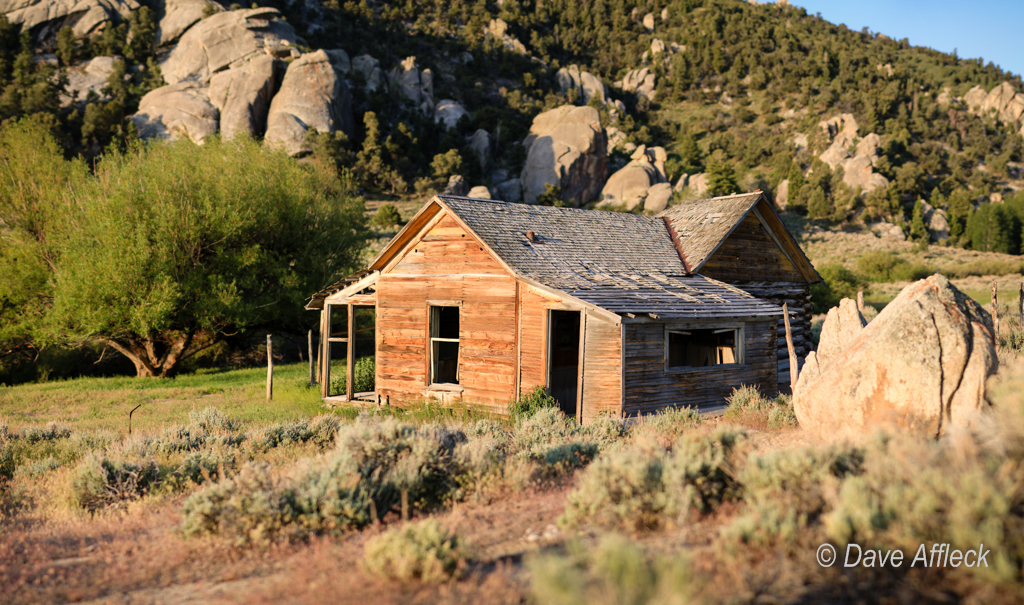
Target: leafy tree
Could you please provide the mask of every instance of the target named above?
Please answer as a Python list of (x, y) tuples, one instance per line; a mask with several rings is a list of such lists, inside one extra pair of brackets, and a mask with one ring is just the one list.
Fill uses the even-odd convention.
[(391, 203), (386, 203), (379, 207), (374, 216), (373, 224), (378, 227), (387, 228), (401, 223), (401, 216), (396, 206)]
[(364, 239), (363, 203), (353, 196), (346, 173), (339, 179), (334, 168), (318, 161), (306, 166), (289, 160), (283, 152), (262, 149), (257, 142), (244, 138), (229, 142), (209, 141), (201, 148), (187, 141), (147, 146), (134, 145), (126, 153), (110, 153), (98, 167), (97, 177), (79, 194), (82, 206), (55, 272), (54, 308), (48, 313), (46, 337), (49, 341), (100, 341), (131, 359), (139, 376), (171, 376), (183, 360), (229, 335), (256, 328), (291, 330), (304, 325), (303, 298), (340, 274), (347, 273), (356, 262)]
[(460, 174), (463, 162), (461, 154), (456, 149), (451, 149), (444, 153), (435, 155), (431, 163), (434, 175), (437, 179), (446, 179), (453, 175)]
[(3, 226), (0, 235), (0, 331), (0, 367), (12, 357), (37, 351), (34, 340), (53, 295), (52, 273), (59, 264), (61, 246), (78, 191), (87, 177), (87, 166), (79, 159), (65, 162), (60, 148), (50, 135), (48, 126), (37, 120), (25, 119), (0, 128), (0, 222)]

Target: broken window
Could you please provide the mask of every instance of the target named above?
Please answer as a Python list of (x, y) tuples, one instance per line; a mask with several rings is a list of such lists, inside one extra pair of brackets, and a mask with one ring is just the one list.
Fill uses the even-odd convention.
[(430, 380), (432, 384), (439, 384), (443, 383), (458, 384), (459, 380), (459, 306), (430, 306), (430, 367), (431, 375)]
[(739, 345), (741, 328), (711, 328), (706, 329), (668, 330), (666, 334), (667, 341), (666, 345), (667, 368), (672, 369), (710, 366), (742, 363)]

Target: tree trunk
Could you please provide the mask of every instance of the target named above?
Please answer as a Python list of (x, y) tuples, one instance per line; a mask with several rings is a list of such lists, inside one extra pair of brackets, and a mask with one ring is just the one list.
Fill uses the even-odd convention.
[[(176, 373), (178, 364), (191, 355), (213, 344), (212, 338), (198, 347), (193, 347), (195, 331), (170, 335), (151, 335), (142, 340), (131, 337), (120, 339), (103, 339), (103, 342), (128, 358), (135, 366), (138, 377), (171, 377)], [(162, 356), (159, 352), (159, 344), (164, 344)]]

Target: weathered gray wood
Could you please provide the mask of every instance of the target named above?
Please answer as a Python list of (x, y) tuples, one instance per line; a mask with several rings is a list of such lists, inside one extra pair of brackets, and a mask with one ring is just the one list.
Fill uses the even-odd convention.
[(267, 354), (267, 369), (266, 392), (266, 400), (271, 401), (272, 399), (273, 367), (272, 336), (268, 333), (266, 342)]
[(315, 366), (313, 342), (313, 331), (309, 329), (307, 336), (307, 349), (309, 360), (309, 387), (313, 387), (315, 384)]
[(349, 304), (347, 307), (348, 334), (346, 343), (347, 347), (347, 363), (346, 386), (346, 396), (348, 401), (353, 401), (354, 397), (354, 355), (355, 333), (355, 326), (354, 305)]
[(858, 291), (857, 298), (857, 306), (859, 311), (863, 314), (865, 310), (864, 294), (863, 291)]
[[(786, 338), (789, 357), (789, 369), (792, 377), (791, 382), (791, 386), (797, 382), (799, 374), (799, 369), (797, 357), (794, 346), (790, 324), (788, 305), (784, 303), (783, 308)], [(862, 291), (858, 298), (861, 303), (863, 300)]]
[(999, 345), (999, 338), (1000, 328), (997, 283), (994, 279), (991, 286), (992, 313), (995, 341), (995, 347), (998, 351)]

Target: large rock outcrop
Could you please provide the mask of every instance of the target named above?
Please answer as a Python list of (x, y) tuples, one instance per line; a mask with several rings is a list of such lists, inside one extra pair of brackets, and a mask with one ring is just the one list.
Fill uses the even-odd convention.
[(197, 143), (202, 143), (206, 137), (216, 134), (218, 129), (219, 115), (217, 108), (209, 101), (208, 88), (196, 82), (186, 81), (156, 89), (143, 96), (140, 101), (139, 110), (131, 119), (142, 138), (158, 138), (174, 140), (181, 138), (188, 138)]
[(114, 69), (116, 64), (120, 59), (100, 56), (94, 58), (89, 61), (69, 68), (66, 73), (68, 79), (65, 91), (61, 96), (61, 105), (67, 105), (76, 101), (84, 101), (92, 92), (103, 98), (102, 91), (107, 85), (107, 81)]
[(284, 63), (266, 54), (245, 63), (242, 66), (217, 73), (211, 79), (209, 93), (210, 101), (220, 112), (220, 129), (223, 138), (230, 139), (239, 135), (262, 136), (266, 130), (268, 113), (281, 75), (284, 71)]
[(279, 91), (273, 98), (269, 111), (265, 141), (268, 145), (284, 147), (292, 157), (310, 152), (304, 141), (308, 130), (315, 129), (320, 132), (333, 132), (340, 130), (352, 134), (351, 101), (347, 85), (341, 74), (334, 67), (325, 51), (320, 50), (305, 55), (289, 64)]
[(280, 12), (273, 8), (260, 8), (223, 12), (201, 20), (183, 34), (179, 42), (161, 64), (161, 72), (169, 85), (185, 80), (209, 82), (213, 75), (220, 71), (239, 66), (249, 60), (265, 54), (281, 57), (298, 56), (300, 52), (293, 47), (299, 40), (290, 24), (280, 20)]
[(459, 103), (450, 99), (443, 99), (437, 103), (434, 113), (434, 119), (435, 123), (442, 122), (446, 130), (453, 128), (463, 116), (469, 116), (469, 112)]
[(976, 86), (967, 93), (963, 100), (971, 112), (981, 116), (992, 113), (1002, 122), (1013, 125), (1021, 124), (1020, 132), (1024, 137), (1024, 94), (1017, 92), (1009, 82), (1004, 82), (987, 93), (980, 86)]
[[(21, 26), (22, 31), (28, 31), (44, 24), (48, 24), (43, 28), (53, 32), (64, 26), (70, 26), (76, 38), (82, 38), (98, 32), (109, 23), (118, 23), (126, 19), (132, 11), (136, 10), (141, 6), (134, 0), (0, 0), (0, 14), (4, 14), (9, 22)], [(40, 37), (46, 36), (44, 32)]]
[(997, 369), (991, 316), (977, 303), (962, 293), (939, 274), (908, 285), (870, 324), (860, 330), (863, 320), (852, 301), (843, 301), (839, 309), (831, 311), (822, 332), (819, 351), (809, 354), (794, 390), (794, 410), (802, 427), (827, 439), (858, 438), (883, 425), (931, 437), (942, 435), (951, 427), (968, 425), (973, 415), (988, 405), (984, 398), (985, 379)]
[[(672, 194), (671, 187), (655, 187), (669, 182), (664, 168), (667, 155), (662, 147), (645, 148), (642, 144), (632, 155), (629, 163), (609, 177), (601, 192), (601, 204), (605, 206), (624, 205), (629, 211), (644, 203), (644, 209), (660, 211), (665, 209)], [(646, 203), (651, 195), (653, 189), (656, 199), (651, 199), (651, 204)]]
[(598, 111), (594, 108), (565, 105), (540, 114), (534, 120), (524, 144), (528, 151), (527, 158), (521, 174), (522, 194), (525, 202), (532, 204), (545, 192), (546, 185), (550, 183), (560, 188), (564, 199), (579, 207), (597, 196), (605, 179), (606, 165), (606, 142)]
[(220, 4), (207, 0), (165, 0), (158, 2), (157, 9), (162, 15), (158, 23), (156, 34), (156, 46), (164, 46), (173, 43), (187, 30), (202, 19), (207, 12), (218, 13), (224, 10)]
[(652, 101), (655, 101), (656, 76), (649, 68), (645, 68), (629, 71), (621, 82), (615, 82), (615, 85), (625, 92), (634, 92), (637, 96), (646, 97)]
[(498, 18), (490, 21), (483, 31), (485, 37), (496, 39), (509, 50), (518, 54), (527, 54), (527, 49), (519, 40), (507, 33), (508, 25), (504, 20)]
[(582, 98), (583, 104), (588, 104), (593, 97), (597, 97), (601, 105), (605, 104), (607, 100), (606, 88), (599, 78), (588, 72), (580, 70), (578, 66), (574, 64), (567, 68), (563, 67), (556, 73), (556, 80), (561, 91), (565, 93), (571, 90), (577, 90), (578, 98)]
[[(860, 187), (864, 194), (880, 187), (888, 186), (888, 180), (880, 174), (874, 172), (873, 169), (879, 158), (878, 151), (880, 144), (880, 137), (872, 132), (862, 139), (858, 138), (858, 125), (852, 114), (842, 114), (819, 123), (831, 141), (831, 145), (818, 157), (833, 169), (841, 165), (844, 170), (844, 182), (853, 189)], [(850, 149), (855, 147), (856, 151), (852, 155)]]
[(402, 95), (426, 113), (432, 111), (434, 107), (433, 92), (433, 75), (430, 69), (419, 70), (415, 57), (409, 56), (387, 73), (387, 79), (394, 90)]

